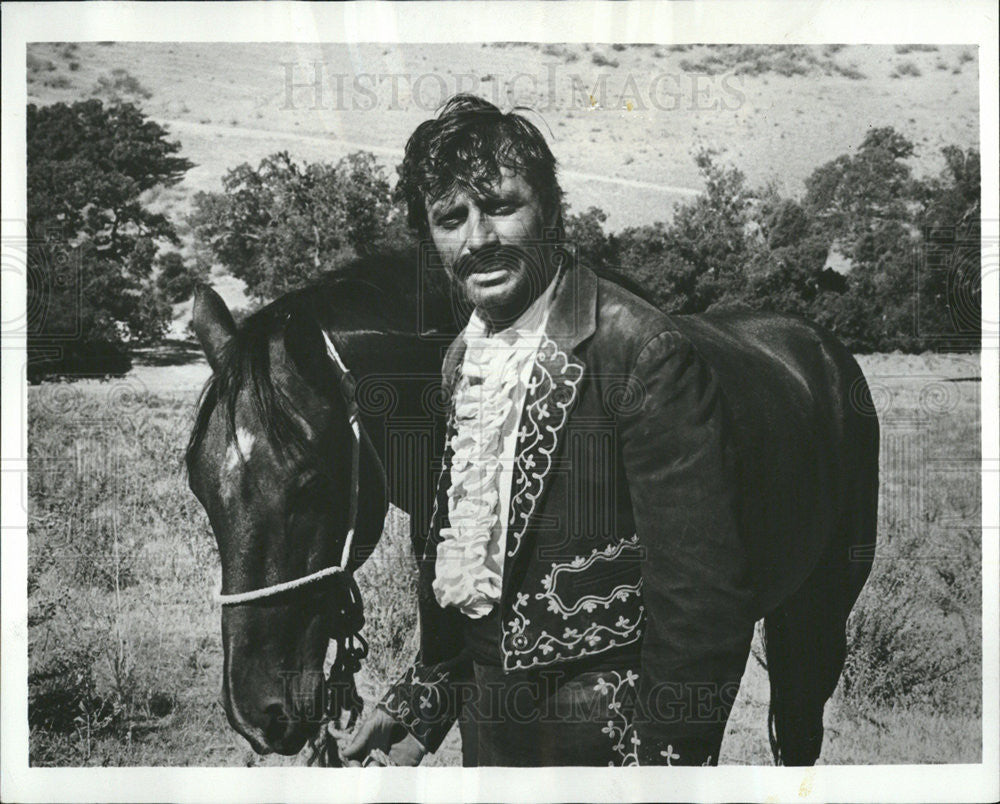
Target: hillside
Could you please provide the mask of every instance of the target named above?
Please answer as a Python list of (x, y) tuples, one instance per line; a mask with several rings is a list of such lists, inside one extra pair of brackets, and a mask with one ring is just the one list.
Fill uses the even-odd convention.
[[(194, 190), (216, 190), (226, 169), (282, 149), (303, 160), (333, 160), (358, 147), (372, 151), (391, 168), (398, 162), (407, 136), (444, 98), (462, 88), (504, 103), (537, 107), (561, 165), (568, 201), (576, 211), (595, 205), (607, 210), (611, 229), (668, 218), (673, 204), (697, 191), (701, 184), (691, 154), (700, 145), (719, 149), (755, 183), (774, 181), (787, 193), (798, 193), (813, 168), (859, 145), (868, 127), (892, 125), (917, 145), (917, 174), (939, 170), (942, 145), (978, 145), (978, 86), (976, 48), (961, 46), (827, 46), (784, 51), (763, 47), (486, 44), (429, 45), (84, 43), (29, 45), (28, 101), (42, 104), (86, 98), (116, 70), (126, 70), (150, 96), (129, 95), (184, 144), (183, 154), (198, 164), (178, 186), (158, 200), (167, 208), (183, 211)], [(318, 66), (323, 81), (320, 94), (311, 85)]]

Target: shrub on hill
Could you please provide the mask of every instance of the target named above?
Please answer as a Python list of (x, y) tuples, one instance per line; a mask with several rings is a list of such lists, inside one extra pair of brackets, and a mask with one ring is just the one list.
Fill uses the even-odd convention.
[(680, 61), (681, 69), (692, 72), (713, 75), (731, 72), (740, 75), (760, 76), (772, 73), (787, 77), (815, 74), (833, 75), (838, 74), (855, 80), (866, 77), (853, 66), (845, 67), (833, 58), (842, 46), (829, 46), (822, 48), (803, 45), (706, 45), (701, 47), (700, 55), (694, 58), (685, 58)]

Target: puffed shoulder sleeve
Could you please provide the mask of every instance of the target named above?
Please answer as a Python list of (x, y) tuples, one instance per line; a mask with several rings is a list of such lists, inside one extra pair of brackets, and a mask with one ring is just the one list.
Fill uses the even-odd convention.
[(620, 422), (623, 458), (642, 557), (643, 600), (647, 619), (642, 645), (639, 705), (636, 724), (642, 764), (714, 764), (717, 760), (724, 729), (745, 665), (755, 620), (755, 607), (739, 528), (737, 460), (722, 393), (715, 375), (685, 336), (668, 330), (648, 340), (637, 357), (630, 381), (639, 397)]

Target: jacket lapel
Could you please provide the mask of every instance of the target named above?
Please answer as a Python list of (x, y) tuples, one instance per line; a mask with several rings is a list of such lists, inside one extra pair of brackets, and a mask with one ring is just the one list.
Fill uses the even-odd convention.
[[(561, 437), (577, 395), (577, 390), (586, 366), (574, 353), (575, 347), (592, 335), (596, 326), (596, 277), (588, 268), (578, 266), (565, 272), (555, 290), (544, 334), (540, 343), (521, 415), (511, 489), (505, 562), (513, 561), (526, 542), (525, 536), (541, 510), (540, 502), (551, 479)], [(513, 573), (504, 570), (504, 592)]]
[(429, 526), (428, 537), (424, 546), (423, 557), (425, 561), (432, 561), (436, 556), (438, 544), (441, 540), (440, 533), (441, 529), (448, 526), (449, 520), (447, 494), (450, 484), (450, 469), (453, 455), (452, 440), (455, 435), (453, 393), (456, 386), (464, 357), (465, 345), (463, 338), (459, 336), (451, 345), (446, 354), (442, 371), (442, 388), (447, 400), (447, 416), (445, 430), (445, 443), (442, 456), (441, 469), (436, 483)]

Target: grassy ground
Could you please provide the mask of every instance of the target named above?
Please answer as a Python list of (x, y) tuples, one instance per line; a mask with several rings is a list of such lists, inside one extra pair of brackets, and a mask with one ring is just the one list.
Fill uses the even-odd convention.
[[(123, 382), (52, 383), (29, 389), (29, 562), (30, 758), (33, 765), (267, 765), (296, 763), (297, 759), (257, 757), (227, 725), (219, 700), (222, 661), (218, 610), (210, 598), (217, 578), (217, 558), (207, 520), (186, 486), (181, 459), (203, 366), (143, 366)], [(850, 623), (851, 644), (847, 672), (828, 710), (823, 763), (978, 762), (981, 738), (979, 388), (977, 382), (948, 380), (980, 375), (976, 356), (880, 356), (863, 358), (883, 425), (881, 540), (875, 568)], [(366, 602), (372, 653), (360, 685), (367, 700), (377, 697), (415, 651), (412, 564), (405, 550), (405, 515), (394, 511), (380, 547), (359, 578)], [(768, 692), (765, 668), (752, 655), (720, 758), (726, 763), (770, 763), (765, 727)], [(454, 733), (431, 763), (458, 764), (460, 750)]]

